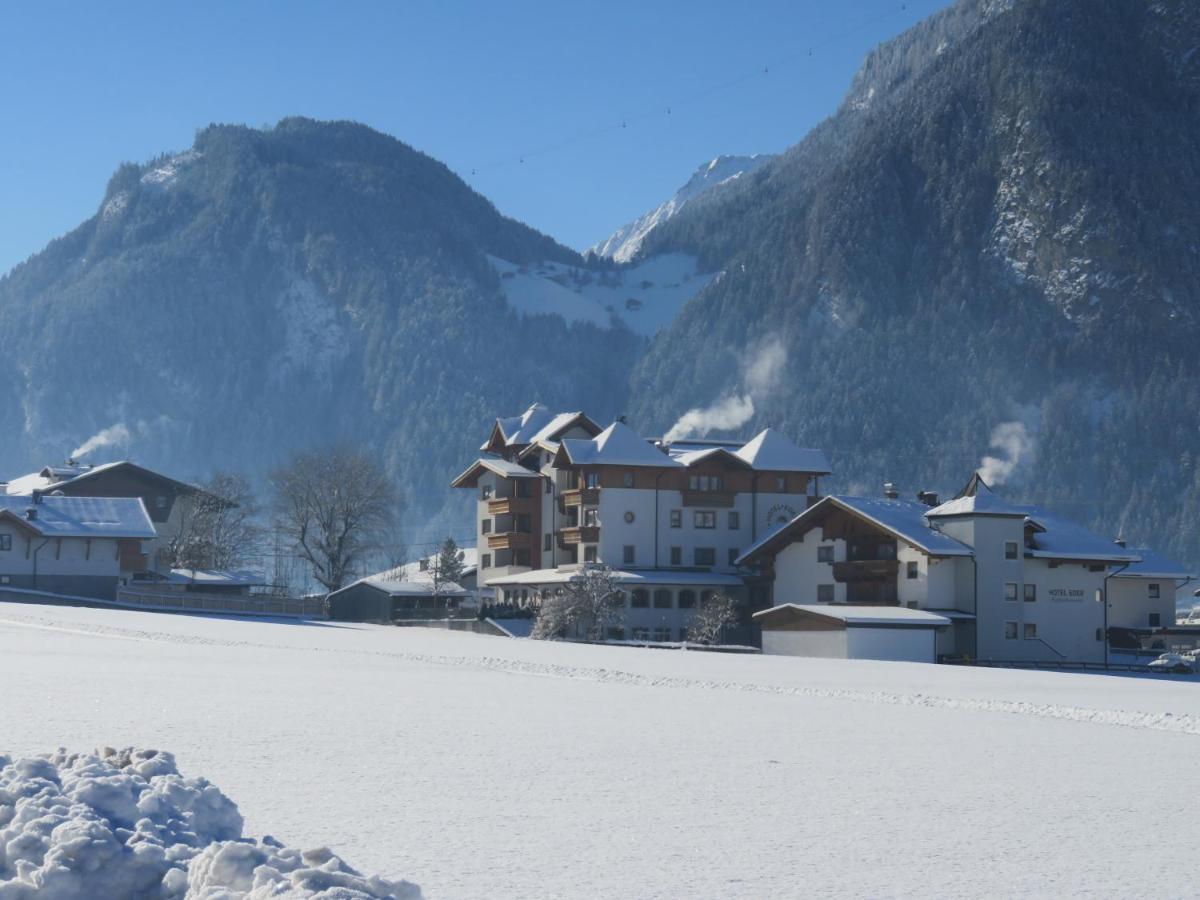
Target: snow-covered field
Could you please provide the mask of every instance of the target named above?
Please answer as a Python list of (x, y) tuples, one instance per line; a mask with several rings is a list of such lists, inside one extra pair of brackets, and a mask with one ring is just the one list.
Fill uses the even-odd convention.
[(0, 753), (135, 745), (172, 751), (184, 772), (209, 778), (238, 803), (249, 835), (271, 834), (293, 847), (328, 846), (361, 871), (415, 881), (429, 898), (628, 898), (839, 896), (1179, 896), (1195, 894), (1193, 806), (1200, 735), (1200, 685), (1196, 681), (744, 656), (540, 643), (427, 630), (332, 624), (295, 624), (3, 604), (0, 613)]

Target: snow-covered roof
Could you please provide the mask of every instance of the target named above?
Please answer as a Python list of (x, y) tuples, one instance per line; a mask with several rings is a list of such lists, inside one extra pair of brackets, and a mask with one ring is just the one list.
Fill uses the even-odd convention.
[[(37, 504), (31, 495), (0, 495), (0, 514), (17, 518), (22, 526), (46, 537), (133, 538), (149, 540), (158, 536), (140, 498), (109, 498), (43, 495)], [(27, 509), (33, 509), (35, 516), (32, 520), (27, 517)]]
[(657, 448), (622, 422), (617, 421), (591, 439), (564, 439), (560, 446), (560, 456), (565, 455), (568, 462), (574, 465), (601, 465), (644, 466), (666, 468), (681, 468), (683, 464)]
[(1148, 577), (1179, 580), (1184, 579), (1194, 579), (1196, 576), (1188, 571), (1183, 565), (1157, 553), (1148, 548), (1129, 548), (1130, 552), (1134, 553), (1141, 557), (1140, 561), (1131, 563), (1115, 572), (1113, 577), (1124, 578), (1144, 578)]
[(261, 586), (268, 583), (262, 573), (248, 570), (182, 569), (177, 568), (171, 570), (166, 580), (171, 584), (192, 584), (210, 586)]
[(171, 483), (181, 490), (191, 492), (203, 490), (196, 485), (181, 481), (146, 468), (128, 460), (121, 460), (93, 465), (73, 463), (56, 466), (48, 466), (37, 472), (21, 476), (8, 482), (3, 490), (10, 495), (26, 495), (36, 491), (49, 491), (67, 484), (74, 484), (111, 470), (123, 467), (132, 469), (155, 478)]
[(483, 470), (490, 471), (504, 478), (541, 478), (540, 474), (514, 462), (497, 458), (480, 458), (451, 482), (453, 487), (470, 487), (474, 485)]
[(802, 449), (780, 432), (772, 428), (766, 428), (737, 451), (736, 455), (757, 471), (796, 471), (817, 474), (830, 474), (832, 470), (823, 452), (817, 449)]
[[(668, 569), (632, 570), (613, 570), (613, 576), (620, 583), (634, 586), (645, 585), (699, 586), (741, 586), (744, 582), (739, 576), (723, 573), (672, 570)], [(498, 577), (487, 581), (490, 586), (561, 584), (578, 578), (582, 571), (582, 567), (565, 567), (561, 568), (536, 570)]]
[(542, 403), (535, 403), (519, 416), (497, 418), (496, 425), (506, 445), (510, 447), (525, 445), (539, 441), (556, 439), (565, 430), (579, 420), (590, 426), (594, 434), (595, 424), (581, 411), (553, 413)]
[[(428, 570), (428, 562), (439, 555), (435, 553), (420, 560), (411, 562), (379, 574), (380, 577), (390, 577), (394, 580), (403, 581), (431, 581), (432, 577)], [(460, 547), (463, 564), (463, 576), (472, 574), (477, 570), (478, 558), (477, 547)], [(422, 563), (426, 563), (426, 569), (421, 569)]]
[(866, 606), (818, 604), (794, 604), (788, 603), (754, 613), (756, 619), (767, 617), (788, 609), (838, 620), (851, 627), (858, 626), (885, 625), (895, 627), (938, 627), (951, 624), (951, 620), (945, 616), (929, 611), (896, 606)]
[(1026, 555), (1036, 558), (1061, 558), (1065, 559), (1122, 562), (1137, 562), (1140, 558), (1140, 553), (1132, 549), (1121, 547), (1111, 540), (1099, 536), (1082, 526), (1036, 506), (1017, 507), (1025, 514), (1028, 524), (1035, 526), (1025, 551)]
[(766, 535), (742, 553), (737, 562), (748, 561), (772, 544), (784, 540), (787, 535), (818, 521), (833, 508), (840, 508), (869, 521), (907, 543), (933, 556), (968, 556), (973, 553), (969, 546), (933, 528), (926, 518), (929, 507), (919, 502), (889, 499), (837, 495), (823, 498), (786, 524)]
[(935, 517), (962, 515), (982, 515), (1024, 517), (1026, 513), (1024, 508), (1008, 502), (993, 492), (983, 479), (976, 475), (958, 496), (928, 511), (928, 516)]
[(677, 451), (672, 448), (669, 455), (684, 465), (689, 467), (709, 459), (718, 458), (727, 460), (738, 466), (749, 467), (749, 463), (739, 457), (729, 449), (722, 447), (710, 447), (706, 448)]

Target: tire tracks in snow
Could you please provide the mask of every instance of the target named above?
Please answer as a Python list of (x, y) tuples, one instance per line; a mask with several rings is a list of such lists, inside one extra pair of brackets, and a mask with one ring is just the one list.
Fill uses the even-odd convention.
[(366, 656), (429, 665), (477, 668), (509, 674), (641, 687), (719, 691), (876, 703), (919, 708), (1007, 714), (1087, 724), (1112, 726), (1200, 736), (1200, 715), (1091, 708), (1024, 701), (978, 699), (893, 691), (782, 685), (644, 674), (616, 669), (539, 663), (494, 656), (461, 656), (339, 647), (293, 646), (80, 623), (62, 624), (46, 617), (0, 615), (0, 624), (92, 637), (170, 644)]

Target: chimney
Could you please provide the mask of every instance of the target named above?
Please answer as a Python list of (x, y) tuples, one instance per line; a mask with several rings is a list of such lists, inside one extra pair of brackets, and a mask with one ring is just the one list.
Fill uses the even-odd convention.
[(35, 506), (29, 506), (25, 511), (26, 520), (33, 521), (37, 519), (37, 510)]
[(34, 504), (42, 504), (42, 491), (36, 489), (31, 491), (31, 497)]
[(932, 508), (939, 505), (939, 496), (937, 492), (931, 491), (921, 491), (917, 493), (917, 499), (924, 504)]
[(884, 498), (893, 500), (898, 499), (899, 493), (894, 484), (890, 482), (884, 483)]

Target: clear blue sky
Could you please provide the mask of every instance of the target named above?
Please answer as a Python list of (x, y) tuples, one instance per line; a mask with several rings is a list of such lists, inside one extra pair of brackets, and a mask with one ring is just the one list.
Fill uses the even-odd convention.
[(421, 3), (332, 2), (76, 3), (20, 1), (0, 4), (0, 274), (95, 212), (116, 165), (189, 146), (196, 128), (215, 121), (264, 125), (289, 115), (358, 120), (401, 139), (445, 162), (502, 210), (577, 248), (583, 248), (671, 194), (701, 162), (721, 153), (778, 152), (834, 110), (867, 50), (947, 4), (945, 0), (765, 0), (747, 3), (557, 2)]

